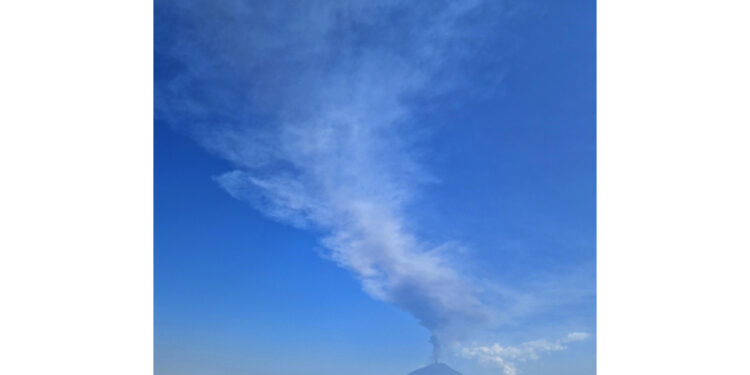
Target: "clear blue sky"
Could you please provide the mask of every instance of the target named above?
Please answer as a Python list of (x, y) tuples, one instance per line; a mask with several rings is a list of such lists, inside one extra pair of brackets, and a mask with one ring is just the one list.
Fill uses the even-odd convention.
[(389, 1), (378, 7), (349, 2), (232, 2), (156, 0), (155, 25), (155, 363), (157, 374), (238, 374), (283, 375), (405, 374), (429, 362), (432, 351), (431, 336), (440, 342), (439, 358), (465, 374), (595, 374), (595, 114), (595, 2), (589, 1), (459, 2), (418, 6)]

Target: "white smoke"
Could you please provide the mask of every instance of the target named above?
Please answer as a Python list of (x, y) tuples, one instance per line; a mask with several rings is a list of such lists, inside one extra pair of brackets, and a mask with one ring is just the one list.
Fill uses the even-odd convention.
[(517, 362), (524, 362), (532, 360), (538, 360), (540, 355), (552, 352), (566, 350), (565, 344), (572, 342), (585, 340), (590, 336), (586, 333), (578, 332), (574, 332), (561, 339), (552, 342), (545, 340), (537, 340), (525, 342), (517, 346), (502, 346), (497, 343), (489, 345), (478, 345), (463, 347), (460, 351), (460, 355), (467, 359), (476, 359), (484, 363), (488, 363), (500, 367), (505, 375), (517, 375), (518, 371)]
[(464, 338), (472, 328), (489, 327), (496, 321), (496, 312), (485, 298), (492, 288), (466, 276), (451, 255), (460, 246), (455, 243), (436, 243), (418, 236), (408, 211), (423, 185), (434, 180), (421, 164), (413, 141), (430, 126), (413, 122), (413, 102), (461, 85), (461, 66), (470, 63), (489, 30), (503, 18), (497, 1), (468, 0), (411, 2), (362, 0), (356, 1), (182, 1), (158, 0), (155, 8), (170, 24), (157, 26), (157, 69), (156, 116), (186, 131), (206, 148), (232, 163), (235, 169), (215, 178), (230, 195), (249, 203), (275, 220), (321, 233), (321, 243), (329, 250), (328, 257), (360, 279), (364, 291), (374, 298), (397, 305), (417, 318), (430, 332), (436, 360), (442, 346)]
[[(455, 244), (434, 244), (415, 235), (405, 210), (422, 184), (431, 179), (414, 157), (410, 140), (420, 129), (410, 122), (410, 98), (436, 94), (452, 83), (434, 78), (462, 54), (462, 43), (475, 36), (475, 30), (461, 25), (462, 19), (492, 9), (475, 0), (410, 3), (336, 0), (308, 2), (273, 1), (256, 4), (237, 1), (221, 6), (205, 2), (160, 2), (158, 9), (174, 12), (188, 31), (183, 38), (164, 42), (172, 46), (169, 57), (187, 65), (187, 73), (166, 83), (157, 95), (159, 114), (173, 122), (189, 123), (191, 131), (205, 147), (232, 162), (238, 168), (215, 178), (230, 195), (250, 203), (274, 219), (323, 232), (322, 244), (330, 251), (330, 258), (354, 274), (371, 297), (399, 306), (416, 317), (431, 333), (437, 357), (441, 340), (470, 326), (487, 324), (491, 311), (481, 299), (482, 289), (459, 273), (447, 255)], [(252, 120), (255, 115), (266, 116), (264, 125)], [(483, 24), (475, 19), (472, 28)]]

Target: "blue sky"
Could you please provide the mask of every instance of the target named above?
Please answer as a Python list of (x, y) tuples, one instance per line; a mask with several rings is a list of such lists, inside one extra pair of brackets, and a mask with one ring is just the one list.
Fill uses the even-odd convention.
[(404, 374), (428, 362), (433, 354), (465, 374), (594, 374), (595, 349), (595, 10), (593, 1), (455, 2), (406, 3), (387, 1), (373, 5), (367, 2), (228, 2), (159, 0), (155, 9), (155, 367), (159, 374)]

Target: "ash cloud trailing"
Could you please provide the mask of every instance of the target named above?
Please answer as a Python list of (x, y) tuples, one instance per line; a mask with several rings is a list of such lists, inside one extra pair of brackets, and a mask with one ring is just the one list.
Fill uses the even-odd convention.
[(237, 199), (246, 201), (276, 220), (322, 233), (321, 242), (329, 251), (328, 257), (360, 279), (364, 291), (374, 298), (397, 305), (417, 318), (431, 333), (437, 359), (441, 346), (462, 336), (469, 328), (490, 325), (493, 311), (483, 300), (484, 289), (458, 271), (457, 265), (449, 256), (453, 244), (436, 245), (416, 235), (406, 207), (418, 196), (419, 187), (433, 179), (419, 164), (411, 140), (422, 129), (411, 121), (410, 100), (437, 94), (455, 84), (459, 66), (471, 56), (465, 45), (481, 40), (482, 28), (499, 20), (500, 7), (480, 1), (371, 2), (363, 1), (275, 1), (269, 2), (157, 1), (156, 11), (172, 21), (160, 28), (180, 28), (181, 33), (162, 33), (157, 26), (158, 61), (175, 74), (157, 74), (157, 116), (187, 131), (207, 149), (232, 162), (236, 169), (215, 177), (220, 186)]

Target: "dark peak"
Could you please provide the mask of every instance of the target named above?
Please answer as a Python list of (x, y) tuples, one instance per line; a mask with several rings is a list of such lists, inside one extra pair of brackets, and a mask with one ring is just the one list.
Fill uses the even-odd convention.
[(407, 375), (463, 375), (452, 368), (443, 363), (437, 362), (416, 370)]

